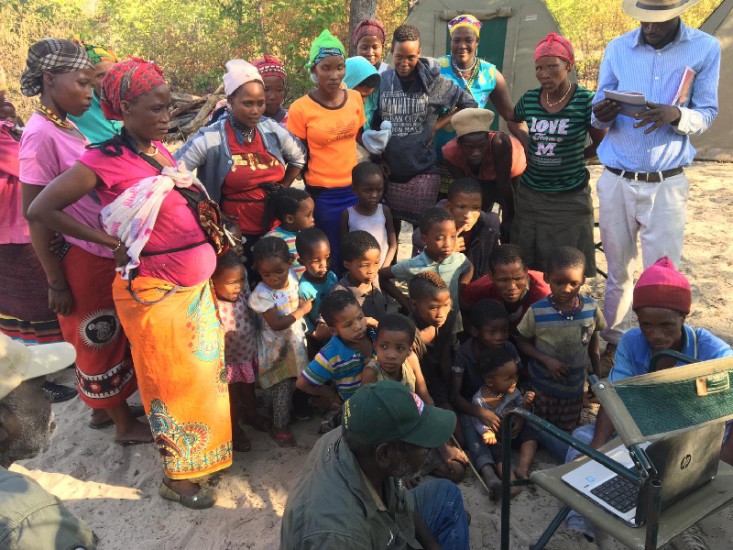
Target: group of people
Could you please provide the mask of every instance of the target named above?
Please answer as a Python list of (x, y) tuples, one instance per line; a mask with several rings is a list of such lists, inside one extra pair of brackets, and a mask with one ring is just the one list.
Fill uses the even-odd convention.
[[(405, 24), (393, 31), (390, 66), (382, 59), (388, 36), (379, 20), (362, 20), (351, 39), (359, 55), (348, 59), (343, 44), (326, 30), (312, 43), (307, 68), (316, 87), (286, 108), (287, 69), (276, 57), (229, 60), (223, 78), (226, 103), (174, 154), (162, 143), (168, 130), (170, 91), (160, 66), (136, 57), (120, 61), (107, 47), (48, 38), (31, 45), (21, 81), (21, 93), (41, 100), (20, 134), (15, 122), (0, 120), (0, 193), (4, 199), (0, 239), (0, 303), (1, 429), (40, 385), (57, 401), (78, 394), (90, 408), (89, 428), (115, 427), (114, 441), (120, 445), (156, 444), (164, 470), (159, 495), (193, 509), (213, 507), (217, 495), (198, 479), (230, 467), (235, 453), (251, 450), (248, 428), (268, 433), (280, 447), (296, 445), (290, 423), (320, 415), (320, 438), (288, 499), (282, 525), (283, 548), (389, 547), (468, 548), (468, 521), (458, 486), (470, 461), (498, 499), (501, 447), (510, 444), (519, 448), (519, 462), (511, 477), (526, 479), (539, 444), (564, 461), (569, 450), (528, 426), (518, 426), (511, 443), (500, 441), (502, 414), (522, 406), (568, 432), (579, 429), (588, 372), (616, 379), (648, 372), (652, 352), (670, 348), (702, 360), (733, 355), (730, 346), (706, 331), (683, 323), (692, 306), (689, 282), (673, 266), (680, 258), (688, 183), (682, 170), (695, 156), (688, 136), (709, 127), (717, 111), (718, 42), (681, 22), (679, 15), (691, 2), (623, 3), (642, 26), (608, 44), (596, 95), (569, 80), (576, 59), (570, 41), (552, 32), (537, 45), (534, 56), (539, 85), (512, 104), (504, 78), (494, 65), (476, 56), (482, 22), (467, 13), (448, 22), (451, 54), (436, 60), (422, 56), (419, 29)], [(598, 183), (602, 236), (610, 270), (603, 309), (580, 289), (596, 273), (590, 178), (584, 162), (597, 154), (606, 168)], [(635, 119), (619, 115), (621, 105), (602, 96), (605, 89), (644, 91), (650, 103)], [(75, 391), (35, 379), (73, 357), (78, 383)], [(688, 104), (672, 105), (670, 82), (688, 65), (697, 75)], [(10, 337), (32, 345), (63, 341), (71, 345), (44, 370), (42, 348), (25, 349)], [(614, 429), (601, 410), (595, 429), (580, 428), (595, 447), (607, 442)], [(396, 258), (402, 221), (414, 225), (412, 258)], [(638, 232), (645, 269), (630, 297)], [(505, 120), (512, 135), (490, 129), (495, 117), (489, 105)], [(579, 515), (568, 520), (588, 538), (594, 535)], [(641, 328), (624, 332), (631, 307)], [(733, 463), (733, 442), (725, 440), (722, 457)], [(266, 390), (269, 414), (264, 414), (256, 389)], [(4, 456), (3, 466), (39, 449)], [(142, 409), (126, 402), (139, 389)], [(14, 432), (0, 429), (4, 448)], [(443, 479), (419, 482), (426, 473)]]

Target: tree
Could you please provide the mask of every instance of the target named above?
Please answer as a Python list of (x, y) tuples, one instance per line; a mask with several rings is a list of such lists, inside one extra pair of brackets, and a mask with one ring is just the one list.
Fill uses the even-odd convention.
[(356, 46), (352, 44), (350, 39), (354, 32), (359, 22), (365, 19), (371, 18), (375, 18), (376, 10), (376, 0), (350, 0), (349, 35), (348, 38), (349, 43), (348, 49), (350, 57), (356, 55)]

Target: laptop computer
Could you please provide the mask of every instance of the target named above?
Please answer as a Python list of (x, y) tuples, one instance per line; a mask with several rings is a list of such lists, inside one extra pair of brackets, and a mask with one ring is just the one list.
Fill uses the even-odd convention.
[[(661, 496), (662, 510), (713, 479), (717, 473), (725, 423), (717, 423), (641, 445), (657, 471), (662, 484)], [(648, 487), (643, 489), (594, 461), (589, 461), (564, 475), (562, 479), (567, 484), (632, 527), (641, 526), (645, 515)], [(612, 459), (631, 469), (636, 467), (626, 447), (620, 445), (605, 454)]]

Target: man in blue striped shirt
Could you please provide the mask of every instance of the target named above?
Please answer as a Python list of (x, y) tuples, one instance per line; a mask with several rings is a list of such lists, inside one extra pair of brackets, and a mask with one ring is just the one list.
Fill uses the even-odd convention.
[[(700, 0), (623, 0), (623, 10), (641, 23), (640, 27), (611, 41), (607, 47), (600, 67), (598, 89), (594, 100), (592, 126), (610, 130), (596, 152), (606, 168), (596, 184), (600, 207), (600, 230), (608, 265), (608, 275), (603, 312), (608, 326), (601, 334), (609, 344), (602, 360), (606, 373), (612, 363), (616, 346), (629, 325), (635, 259), (638, 255), (637, 234), (641, 242), (643, 267), (647, 268), (663, 256), (669, 256), (675, 264), (680, 262), (689, 184), (682, 167), (691, 164), (696, 153), (688, 136), (702, 133), (711, 125), (718, 112), (718, 86), (721, 49), (718, 41), (707, 33), (685, 26), (679, 15)], [(604, 90), (644, 93), (647, 101), (646, 109), (632, 116), (620, 115), (621, 104), (605, 98)], [(694, 80), (687, 94), (687, 101), (674, 101), (687, 68), (695, 72)]]

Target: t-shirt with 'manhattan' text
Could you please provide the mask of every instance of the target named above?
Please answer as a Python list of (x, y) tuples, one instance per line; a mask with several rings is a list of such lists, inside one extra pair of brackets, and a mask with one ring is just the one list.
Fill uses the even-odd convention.
[(542, 106), (540, 100), (542, 89), (538, 88), (526, 92), (515, 106), (515, 117), (517, 121), (526, 121), (529, 129), (529, 149), (527, 157), (527, 167), (520, 180), (522, 184), (536, 191), (566, 191), (580, 186), (585, 182), (586, 174), (584, 154), (586, 134), (591, 121), (591, 106), (594, 93), (578, 85), (566, 106), (557, 113), (550, 113)]

